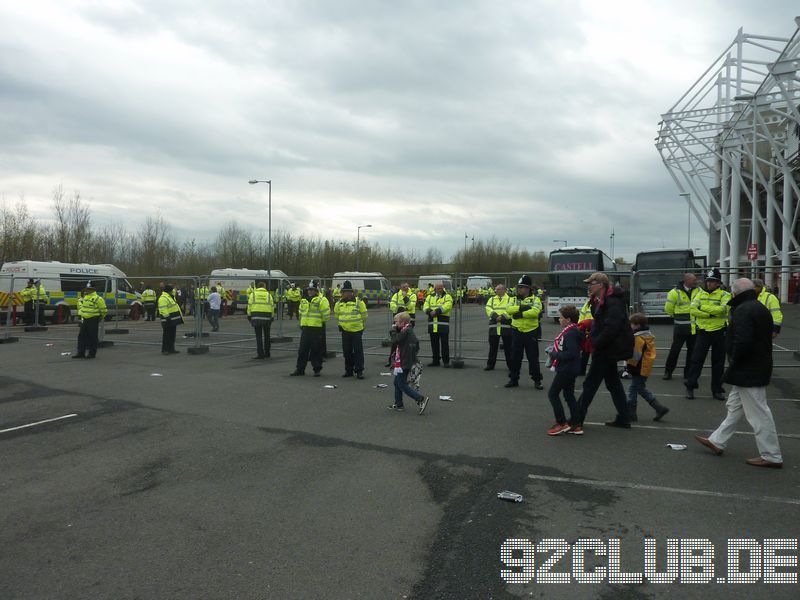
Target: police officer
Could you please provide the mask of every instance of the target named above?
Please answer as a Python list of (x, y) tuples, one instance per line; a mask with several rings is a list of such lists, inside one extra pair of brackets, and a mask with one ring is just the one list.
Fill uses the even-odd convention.
[(507, 368), (510, 370), (512, 365), (512, 334), (511, 319), (508, 315), (508, 308), (515, 303), (515, 299), (511, 298), (506, 292), (506, 288), (502, 283), (495, 288), (496, 294), (490, 297), (485, 307), (485, 311), (489, 319), (489, 353), (485, 371), (491, 371), (495, 367), (500, 341), (502, 339), (505, 358)]
[(332, 293), (332, 297), (334, 305), (341, 300), (342, 296), (342, 291), (343, 291), (341, 286), (342, 285), (337, 283), (336, 287), (333, 289)]
[(37, 280), (34, 284), (33, 289), (31, 293), (35, 311), (37, 316), (36, 323), (43, 326), (45, 321), (44, 312), (45, 307), (49, 302), (47, 293), (44, 286), (41, 282), (41, 280)]
[(345, 372), (342, 377), (353, 377), (354, 371), (358, 379), (363, 379), (364, 358), (362, 338), (368, 313), (366, 305), (363, 301), (355, 296), (351, 282), (347, 279), (340, 288), (341, 295), (334, 307), (334, 311), (342, 338), (342, 346), (345, 363)]
[(210, 290), (207, 282), (202, 282), (197, 289), (197, 296), (200, 302), (201, 311), (200, 318), (204, 318), (206, 316), (208, 309), (208, 297), (210, 293)]
[[(413, 328), (415, 324), (415, 315), (417, 308), (417, 299), (415, 294), (406, 281), (400, 285), (399, 290), (390, 298), (389, 307), (394, 316), (403, 312), (407, 312), (411, 319), (410, 324)], [(388, 360), (384, 367), (390, 367), (397, 347), (393, 344), (391, 347)]]
[(543, 390), (542, 375), (539, 363), (539, 355), (536, 331), (539, 327), (539, 318), (542, 308), (541, 302), (532, 292), (532, 279), (527, 275), (523, 275), (518, 282), (516, 290), (517, 294), (516, 302), (507, 308), (507, 314), (512, 318), (512, 346), (511, 365), (509, 369), (509, 380), (504, 386), (508, 388), (517, 387), (524, 353), (527, 357), (529, 366), (529, 373), (537, 390)]
[(783, 321), (783, 316), (779, 299), (773, 294), (766, 289), (763, 280), (754, 278), (753, 282), (755, 291), (759, 301), (768, 309), (773, 319), (772, 337), (775, 338), (780, 332)]
[(157, 298), (156, 293), (149, 284), (148, 284), (141, 293), (141, 298), (145, 313), (145, 321), (155, 321), (155, 313)]
[(453, 303), (452, 296), (444, 290), (444, 284), (440, 281), (434, 285), (433, 292), (427, 296), (424, 306), (424, 311), (428, 317), (428, 331), (432, 348), (433, 360), (428, 366), (440, 366), (440, 361), (445, 368), (449, 368), (449, 321)]
[(247, 317), (254, 329), (257, 347), (257, 355), (253, 358), (256, 360), (262, 360), (270, 357), (270, 337), (271, 323), (273, 319), (274, 309), (274, 303), (272, 295), (266, 288), (266, 283), (263, 281), (258, 281), (248, 297), (247, 313)]
[(294, 282), (292, 282), (286, 292), (286, 297), (288, 312), (288, 316), (291, 321), (293, 316), (299, 319), (299, 307), (302, 297), (301, 291)]
[(166, 284), (158, 300), (158, 310), (163, 331), (162, 334), (162, 354), (165, 355), (179, 353), (175, 348), (177, 326), (183, 323), (183, 319), (180, 308), (173, 295), (174, 289), (172, 285)]
[(35, 291), (33, 279), (29, 279), (25, 288), (21, 290), (20, 295), (24, 305), (23, 320), (25, 325), (32, 325), (34, 322), (34, 295)]
[(74, 359), (95, 358), (98, 345), (98, 332), (100, 323), (107, 313), (107, 307), (103, 298), (97, 295), (95, 288), (90, 280), (86, 285), (83, 296), (78, 301), (78, 315), (81, 319), (76, 354), (71, 357)]
[(676, 367), (681, 348), (686, 344), (686, 357), (684, 369), (684, 381), (688, 378), (690, 362), (696, 335), (695, 325), (691, 315), (691, 303), (700, 291), (696, 286), (696, 276), (692, 273), (686, 273), (680, 283), (673, 289), (669, 291), (664, 308), (666, 314), (673, 318), (673, 339), (666, 362), (664, 380), (671, 379), (672, 373)]
[(311, 362), (315, 377), (319, 376), (322, 369), (323, 355), (322, 337), (325, 326), (330, 316), (330, 305), (328, 299), (319, 293), (319, 284), (317, 280), (312, 280), (306, 292), (306, 298), (300, 301), (299, 309), (301, 333), (296, 368), (290, 375), (295, 376), (305, 376), (305, 368), (308, 362)]
[(698, 387), (698, 382), (709, 348), (711, 351), (711, 389), (713, 397), (718, 400), (726, 400), (726, 395), (721, 385), (725, 362), (725, 336), (729, 309), (728, 305), (732, 295), (722, 288), (720, 269), (714, 267), (706, 275), (706, 288), (697, 293), (691, 305), (690, 313), (696, 323), (696, 338), (686, 383), (687, 399), (694, 399), (693, 390)]

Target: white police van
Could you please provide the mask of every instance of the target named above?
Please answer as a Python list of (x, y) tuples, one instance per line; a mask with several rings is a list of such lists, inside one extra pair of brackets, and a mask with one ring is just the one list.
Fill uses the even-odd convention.
[(208, 279), (208, 287), (223, 285), (228, 314), (233, 314), (237, 309), (246, 311), (248, 300), (247, 289), (257, 281), (262, 280), (267, 284), (267, 289), (274, 291), (280, 288), (285, 288), (288, 284), (288, 275), (282, 271), (274, 269), (270, 270), (224, 268), (212, 270)]
[(87, 283), (91, 281), (99, 295), (103, 297), (108, 308), (109, 316), (117, 315), (138, 320), (142, 313), (141, 300), (123, 272), (113, 265), (107, 264), (66, 263), (56, 261), (36, 261), (24, 260), (5, 263), (0, 268), (0, 306), (16, 306), (19, 311), (24, 303), (20, 293), (26, 286), (29, 279), (40, 281), (47, 295), (47, 303), (45, 307), (45, 317), (50, 319), (54, 324), (69, 322), (77, 313), (77, 302)]

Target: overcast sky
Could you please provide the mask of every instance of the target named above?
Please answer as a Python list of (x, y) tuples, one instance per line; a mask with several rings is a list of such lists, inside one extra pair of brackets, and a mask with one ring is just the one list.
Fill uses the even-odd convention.
[[(745, 32), (787, 37), (794, 32), (797, 1), (676, 1), (648, 2), (452, 0), (448, 2), (360, 1), (167, 1), (91, 2), (29, 1), (0, 3), (0, 192), (10, 204), (22, 193), (36, 216), (50, 216), (52, 188), (59, 184), (89, 200), (95, 222), (120, 221), (133, 231), (158, 209), (180, 236), (213, 241), (221, 224), (232, 219), (248, 227), (267, 227), (267, 185), (248, 186), (249, 178), (273, 180), (273, 227), (354, 241), (358, 224), (373, 224), (361, 236), (400, 249), (439, 247), (447, 257), (464, 244), (464, 236), (505, 238), (533, 250), (551, 250), (556, 239), (608, 249), (610, 232), (615, 228), (616, 255), (631, 258), (639, 248), (686, 246), (687, 212), (653, 145), (659, 118), (701, 74), (744, 26)], [(695, 222), (692, 246), (708, 246)]]

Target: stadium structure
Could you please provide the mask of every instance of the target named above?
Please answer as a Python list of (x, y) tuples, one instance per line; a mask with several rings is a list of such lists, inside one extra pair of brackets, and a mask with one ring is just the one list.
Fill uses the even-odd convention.
[(688, 204), (690, 213), (700, 222), (708, 236), (708, 260), (730, 274), (762, 274), (768, 286), (779, 288), (781, 301), (787, 302), (791, 277), (800, 278), (798, 215), (800, 192), (800, 159), (798, 155), (800, 132), (800, 17), (796, 17), (793, 33), (787, 38), (750, 34), (740, 29), (731, 43), (671, 108), (661, 115), (656, 146), (668, 171), (677, 185), (678, 193)]

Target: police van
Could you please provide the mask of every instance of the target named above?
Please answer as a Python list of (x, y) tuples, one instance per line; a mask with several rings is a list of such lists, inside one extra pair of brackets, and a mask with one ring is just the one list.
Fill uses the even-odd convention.
[(274, 269), (270, 272), (269, 270), (223, 268), (212, 270), (208, 280), (208, 287), (223, 285), (225, 294), (224, 299), (227, 303), (227, 310), (231, 315), (237, 310), (246, 311), (248, 300), (247, 290), (257, 281), (262, 280), (267, 284), (267, 289), (274, 291), (280, 288), (285, 288), (288, 284), (288, 275), (282, 271)]
[(0, 306), (17, 306), (19, 311), (24, 303), (20, 293), (27, 285), (29, 279), (41, 281), (47, 296), (47, 303), (45, 307), (45, 317), (50, 319), (54, 324), (69, 322), (77, 313), (77, 302), (87, 283), (91, 281), (99, 295), (104, 298), (110, 316), (117, 315), (135, 320), (139, 319), (142, 313), (142, 305), (139, 297), (123, 272), (113, 265), (107, 264), (65, 263), (57, 261), (45, 262), (25, 260), (5, 263), (0, 268)]
[(392, 292), (390, 282), (380, 272), (361, 272), (353, 271), (351, 272), (342, 272), (334, 273), (331, 283), (331, 292), (338, 285), (341, 287), (345, 281), (350, 281), (356, 294), (368, 305), (387, 305), (390, 301)]
[(444, 289), (449, 293), (452, 293), (453, 287), (452, 279), (450, 275), (426, 275), (419, 277), (417, 286), (419, 290), (424, 291), (428, 289), (429, 285), (434, 285), (440, 281), (443, 285)]

